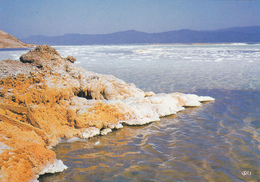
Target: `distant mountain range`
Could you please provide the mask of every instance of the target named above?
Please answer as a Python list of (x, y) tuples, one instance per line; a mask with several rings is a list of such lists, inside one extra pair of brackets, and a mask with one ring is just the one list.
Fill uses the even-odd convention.
[(186, 29), (175, 31), (171, 31), (159, 33), (149, 33), (141, 32), (133, 30), (118, 32), (109, 34), (66, 34), (62, 36), (53, 36), (35, 35), (24, 39), (20, 39), (25, 43), (34, 44), (60, 45), (83, 45), (106, 44), (157, 44), (178, 43), (182, 44), (201, 43), (260, 43), (260, 26), (253, 26), (251, 27), (236, 27), (224, 29), (205, 31), (199, 31)]

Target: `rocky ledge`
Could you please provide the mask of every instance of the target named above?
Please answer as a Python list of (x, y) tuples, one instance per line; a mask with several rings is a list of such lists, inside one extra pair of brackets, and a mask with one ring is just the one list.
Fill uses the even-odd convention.
[(43, 45), (37, 47), (20, 57), (20, 61), (4, 60), (0, 62), (0, 141), (1, 145), (0, 150), (0, 177), (5, 181), (25, 181), (36, 180), (39, 174), (59, 172), (67, 168), (61, 161), (56, 159), (56, 155), (50, 148), (58, 144), (59, 140), (63, 138), (88, 138), (97, 135), (105, 135), (113, 130), (122, 128), (124, 124), (129, 125), (140, 125), (159, 120), (163, 116), (174, 114), (179, 111), (184, 110), (186, 106), (200, 106), (201, 102), (215, 100), (210, 97), (203, 97), (191, 94), (174, 93), (166, 94), (156, 94), (152, 92), (145, 92), (139, 89), (133, 83), (128, 84), (123, 81), (111, 75), (103, 75), (88, 71), (79, 66), (73, 64), (76, 59), (72, 56), (63, 59), (56, 50), (49, 46)]

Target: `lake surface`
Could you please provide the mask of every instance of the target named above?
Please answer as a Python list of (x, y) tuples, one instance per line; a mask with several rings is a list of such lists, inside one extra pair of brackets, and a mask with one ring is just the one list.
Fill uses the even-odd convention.
[[(39, 180), (43, 182), (56, 181), (167, 181), (185, 182), (190, 181), (199, 182), (208, 181), (260, 181), (260, 45), (250, 45), (239, 44), (235, 45), (143, 45), (87, 46), (54, 46), (63, 58), (71, 54), (78, 59), (75, 63), (88, 70), (104, 74), (111, 74), (128, 82), (133, 83), (142, 90), (168, 93), (176, 91), (214, 97), (216, 101), (206, 103), (198, 108), (189, 108), (174, 115), (162, 118), (157, 122), (142, 126), (126, 126), (105, 136), (100, 136), (85, 140), (70, 142), (62, 142), (53, 149), (57, 155), (69, 168), (61, 173), (43, 175)], [(0, 51), (0, 59), (19, 59), (20, 54), (28, 52), (24, 50), (9, 51)]]

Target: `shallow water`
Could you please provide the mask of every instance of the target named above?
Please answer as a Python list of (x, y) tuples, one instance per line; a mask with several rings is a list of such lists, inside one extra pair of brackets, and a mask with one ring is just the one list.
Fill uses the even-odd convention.
[(76, 63), (89, 70), (105, 74), (112, 74), (128, 82), (132, 82), (145, 91), (167, 92), (181, 91), (187, 93), (194, 93), (198, 95), (208, 95), (217, 99), (213, 102), (208, 102), (197, 108), (189, 108), (174, 115), (162, 118), (157, 122), (142, 126), (126, 126), (105, 136), (100, 136), (85, 140), (61, 143), (53, 149), (57, 155), (69, 168), (61, 173), (43, 175), (39, 180), (43, 182), (58, 181), (197, 181), (260, 181), (260, 175), (260, 134), (260, 45), (214, 45), (210, 46), (170, 45), (127, 45), (123, 46), (62, 46), (56, 47), (62, 56), (74, 55), (77, 59)]
[[(184, 111), (172, 116), (162, 118), (161, 121), (152, 123), (144, 126), (128, 127), (128, 126), (107, 135), (93, 138), (86, 141), (79, 141), (71, 143), (61, 143), (53, 149), (57, 154), (57, 158), (62, 159), (69, 169), (62, 173), (51, 175), (46, 175), (39, 181), (255, 181), (259, 180), (259, 154), (259, 144), (260, 112), (259, 108), (260, 98), (260, 91), (245, 91), (205, 90), (201, 90), (200, 93), (210, 95), (216, 98), (216, 102), (205, 103), (201, 108), (189, 108)], [(248, 171), (250, 175), (242, 175), (244, 171)]]

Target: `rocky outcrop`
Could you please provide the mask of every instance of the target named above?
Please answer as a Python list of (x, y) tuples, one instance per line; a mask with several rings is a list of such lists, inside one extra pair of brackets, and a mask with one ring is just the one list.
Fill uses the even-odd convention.
[(53, 66), (54, 65), (53, 63), (55, 62), (55, 65), (63, 65), (65, 60), (72, 62), (70, 63), (74, 63), (76, 60), (76, 58), (72, 56), (68, 56), (67, 58), (62, 58), (59, 54), (55, 49), (51, 47), (46, 45), (41, 45), (43, 46), (39, 46), (25, 54), (20, 57), (20, 61), (23, 63), (31, 63), (29, 64), (35, 66), (38, 68), (46, 67), (43, 69), (47, 69)]
[(0, 48), (22, 48), (31, 47), (35, 46), (31, 44), (26, 44), (21, 42), (21, 41), (9, 34), (0, 30)]
[[(60, 138), (71, 138), (75, 137), (84, 138), (88, 138), (97, 135), (105, 135), (115, 129), (123, 128), (123, 124), (134, 125), (140, 125), (160, 120), (160, 117), (172, 114), (185, 109), (184, 106), (200, 106), (201, 102), (215, 100), (210, 97), (200, 97), (196, 95), (190, 94), (173, 93), (169, 94), (156, 94), (152, 92), (145, 92), (139, 89), (133, 84), (129, 84), (111, 75), (103, 75), (88, 71), (74, 64), (75, 58), (71, 56), (63, 59), (56, 50), (50, 46), (42, 45), (21, 56), (20, 61), (5, 60), (0, 62), (0, 140), (1, 144), (0, 153), (0, 176), (7, 181), (27, 181), (37, 177), (37, 175), (47, 172), (58, 172), (67, 168), (61, 161), (57, 161), (54, 153), (49, 148), (57, 144)], [(19, 170), (13, 170), (19, 166)]]

